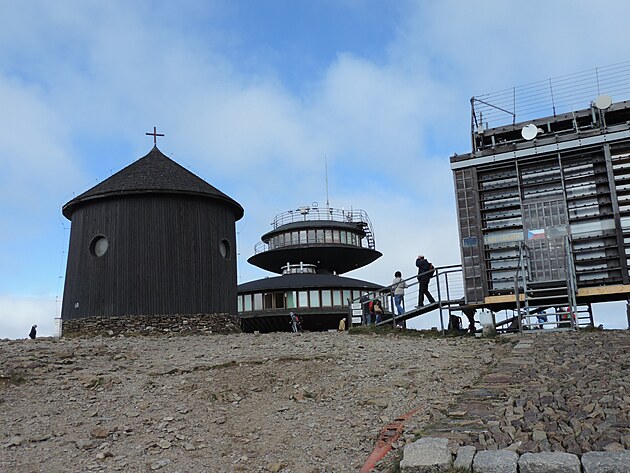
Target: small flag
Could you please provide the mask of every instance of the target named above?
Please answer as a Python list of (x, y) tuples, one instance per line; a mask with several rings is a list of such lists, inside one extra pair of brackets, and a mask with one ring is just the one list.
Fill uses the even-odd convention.
[(545, 232), (544, 228), (542, 229), (528, 230), (528, 236), (527, 238), (528, 240), (545, 238)]

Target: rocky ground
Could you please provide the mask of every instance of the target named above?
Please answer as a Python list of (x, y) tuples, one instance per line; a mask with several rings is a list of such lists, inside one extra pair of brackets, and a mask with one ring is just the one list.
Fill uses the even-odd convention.
[(456, 399), (456, 406), (440, 422), (426, 429), (451, 438), (451, 444), (474, 445), (478, 450), (495, 449), (510, 449), (520, 454), (530, 452), (566, 452), (578, 455), (591, 451), (617, 451), (630, 449), (630, 331), (606, 331), (558, 332), (534, 331), (522, 337), (511, 337), (517, 344), (481, 376), (473, 386)]
[[(507, 365), (506, 360), (520, 356), (517, 347), (525, 341), (547, 336), (500, 337), (496, 339), (419, 337), (394, 334), (328, 333), (113, 337), (0, 341), (0, 472), (124, 471), (129, 472), (234, 472), (357, 472), (371, 452), (382, 426), (414, 408), (420, 409), (406, 424), (404, 435), (394, 446), (399, 447), (423, 434), (443, 432), (450, 421), (477, 422), (475, 436), (461, 431), (452, 442), (485, 444), (487, 448), (495, 448), (507, 438), (493, 438), (493, 431), (509, 437), (511, 430), (497, 418), (525, 416), (529, 399), (520, 386), (497, 383), (513, 394), (500, 394), (493, 410), (469, 409), (462, 405), (479, 399), (468, 394), (497, 385), (490, 376)], [(557, 362), (560, 372), (542, 371), (541, 383), (553, 383), (552, 396), (578, 383), (590, 391), (578, 420), (590, 422), (597, 433), (593, 418), (609, 419), (602, 431), (614, 424), (627, 434), (629, 331), (574, 333), (550, 334), (554, 346), (584, 346), (579, 357), (571, 356), (572, 363)], [(553, 357), (545, 342), (541, 348), (527, 353), (530, 380), (534, 378), (539, 357)], [(547, 401), (548, 394), (536, 382), (536, 404)], [(580, 393), (563, 397), (573, 404), (579, 403)], [(383, 472), (392, 468), (390, 459), (379, 466)], [(611, 370), (609, 364), (621, 361), (621, 367)], [(519, 431), (532, 434), (529, 425)], [(610, 442), (625, 442), (623, 436)]]

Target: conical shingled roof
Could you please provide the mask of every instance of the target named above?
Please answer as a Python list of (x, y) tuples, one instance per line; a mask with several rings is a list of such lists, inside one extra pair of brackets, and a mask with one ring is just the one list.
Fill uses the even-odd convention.
[(152, 150), (146, 155), (72, 200), (64, 205), (62, 211), (64, 216), (70, 220), (75, 208), (79, 205), (91, 200), (112, 197), (117, 197), (132, 194), (157, 193), (197, 195), (196, 196), (212, 198), (222, 201), (234, 211), (236, 220), (242, 218), (244, 211), (240, 204), (205, 181), (164, 155), (155, 145)]

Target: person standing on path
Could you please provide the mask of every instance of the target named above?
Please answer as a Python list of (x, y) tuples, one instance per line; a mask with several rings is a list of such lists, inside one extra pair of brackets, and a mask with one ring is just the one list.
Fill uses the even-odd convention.
[(428, 289), (430, 279), (432, 275), (430, 273), (431, 265), (428, 260), (427, 261), (423, 255), (419, 255), (416, 261), (416, 265), (418, 268), (419, 294), (418, 295), (418, 307), (422, 307), (424, 304), (424, 296), (426, 295), (430, 303), (435, 303), (435, 299), (430, 293)]
[(291, 311), (289, 315), (290, 315), (290, 323), (292, 330), (293, 333), (298, 333), (299, 331), (299, 321), (298, 317), (295, 313)]
[(402, 278), (402, 275), (400, 271), (396, 271), (394, 276), (395, 276), (392, 284), (394, 293), (394, 303), (397, 309), (398, 315), (402, 315), (404, 313), (404, 309), (403, 305), (404, 301), (404, 290), (408, 287), (406, 283)]

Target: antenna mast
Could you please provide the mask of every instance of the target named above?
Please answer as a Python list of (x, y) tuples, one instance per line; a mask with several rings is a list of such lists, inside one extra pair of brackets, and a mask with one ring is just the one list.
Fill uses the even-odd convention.
[(327, 158), (325, 154), (325, 174), (326, 194), (326, 206), (328, 210), (329, 208), (329, 199), (328, 184), (327, 165)]

